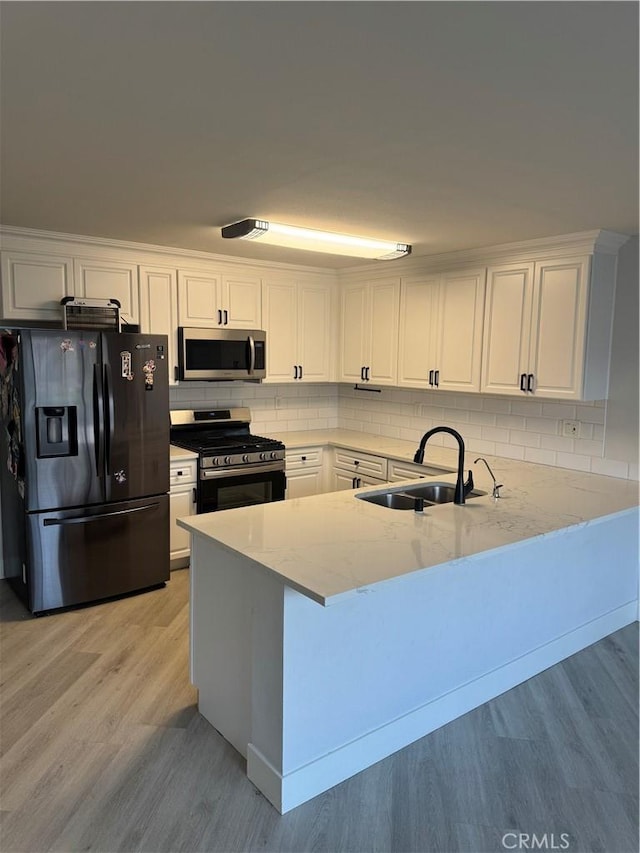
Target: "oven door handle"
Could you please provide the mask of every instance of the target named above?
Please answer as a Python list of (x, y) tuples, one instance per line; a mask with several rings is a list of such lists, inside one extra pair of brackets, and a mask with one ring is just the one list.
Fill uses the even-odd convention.
[(221, 469), (205, 469), (200, 471), (200, 480), (218, 479), (242, 476), (258, 473), (267, 473), (280, 471), (284, 473), (284, 467), (282, 461), (267, 463), (255, 465), (247, 465), (235, 468)]

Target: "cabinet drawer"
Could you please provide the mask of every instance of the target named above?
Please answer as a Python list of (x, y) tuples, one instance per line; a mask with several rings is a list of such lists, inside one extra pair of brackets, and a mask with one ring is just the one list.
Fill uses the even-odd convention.
[(304, 448), (297, 448), (296, 450), (286, 451), (285, 457), (286, 471), (292, 471), (302, 469), (322, 466), (323, 456), (323, 447), (306, 447)]
[(186, 484), (196, 483), (197, 479), (197, 459), (191, 460), (170, 462), (170, 486), (172, 488)]
[(358, 453), (351, 451), (336, 449), (334, 457), (334, 467), (343, 469), (356, 474), (367, 475), (385, 481), (387, 480), (387, 459), (380, 457), (362, 453)]
[(423, 465), (400, 462), (389, 460), (388, 465), (388, 479), (391, 482), (435, 476), (451, 473), (452, 469), (443, 468), (427, 465)]

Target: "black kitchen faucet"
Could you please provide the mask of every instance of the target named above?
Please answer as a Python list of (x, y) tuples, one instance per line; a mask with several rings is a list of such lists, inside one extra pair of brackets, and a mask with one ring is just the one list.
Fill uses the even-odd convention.
[(459, 448), (458, 459), (458, 471), (455, 489), (454, 504), (463, 505), (465, 502), (465, 497), (473, 490), (474, 486), (472, 471), (469, 469), (467, 482), (464, 482), (464, 460), (465, 450), (464, 441), (461, 435), (455, 430), (449, 427), (443, 426), (433, 428), (424, 434), (414, 457), (414, 463), (423, 464), (425, 447), (430, 437), (438, 433), (446, 433), (452, 435), (458, 443)]

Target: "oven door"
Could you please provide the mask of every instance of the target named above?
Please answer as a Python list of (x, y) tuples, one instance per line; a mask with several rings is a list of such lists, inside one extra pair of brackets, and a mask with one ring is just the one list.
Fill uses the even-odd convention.
[(200, 472), (197, 508), (198, 514), (283, 500), (285, 496), (286, 479), (281, 465), (266, 464), (223, 471), (212, 469), (205, 469)]

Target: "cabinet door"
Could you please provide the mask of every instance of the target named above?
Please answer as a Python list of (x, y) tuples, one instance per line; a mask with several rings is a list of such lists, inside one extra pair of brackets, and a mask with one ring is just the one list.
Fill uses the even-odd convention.
[(403, 279), (401, 287), (398, 358), (398, 385), (417, 388), (430, 388), (429, 379), (436, 367), (436, 339), (440, 289), (440, 276), (426, 276), (418, 278)]
[(72, 258), (24, 253), (2, 252), (2, 317), (8, 319), (41, 320), (62, 322), (61, 299), (73, 294), (73, 263)]
[(297, 344), (298, 330), (296, 325), (297, 313), (297, 296), (295, 281), (263, 281), (263, 290), (264, 327), (267, 335), (266, 360), (266, 381), (283, 383), (294, 381), (294, 367), (297, 363)]
[(483, 356), (481, 390), (488, 393), (512, 395), (522, 393), (520, 385), (522, 375), (529, 371), (529, 348), (533, 291), (533, 264), (509, 265), (488, 268), (483, 337)]
[(312, 382), (331, 381), (331, 349), (334, 338), (331, 325), (332, 313), (332, 291), (329, 285), (299, 282), (297, 291), (298, 307), (297, 315), (298, 333), (298, 353), (297, 360), (302, 370), (302, 381)]
[(356, 488), (356, 479), (355, 474), (349, 473), (340, 469), (333, 469), (331, 477), (333, 481), (331, 491), (351, 490)]
[(104, 299), (115, 298), (120, 302), (123, 328), (126, 332), (126, 324), (139, 324), (140, 320), (139, 311), (139, 293), (138, 270), (136, 265), (113, 261), (89, 260), (75, 259), (74, 264), (75, 295), (92, 299)]
[(186, 517), (196, 513), (195, 492), (195, 485), (178, 489), (172, 489), (169, 496), (170, 516), (170, 560), (184, 559), (190, 555), (190, 533), (176, 524), (178, 518)]
[(341, 356), (340, 379), (346, 382), (362, 382), (362, 370), (365, 365), (365, 349), (368, 345), (367, 333), (368, 311), (368, 286), (364, 284), (345, 286), (342, 295), (341, 328)]
[(158, 267), (143, 267), (139, 270), (140, 280), (140, 329), (142, 333), (165, 334), (168, 338), (167, 364), (168, 368), (169, 384), (176, 384), (177, 380), (177, 275), (175, 270)]
[(583, 257), (536, 263), (532, 318), (532, 329), (529, 360), (530, 372), (534, 375), (533, 392), (538, 396), (567, 399), (580, 399), (582, 390), (589, 269), (589, 258)]
[(221, 301), (221, 277), (213, 273), (188, 272), (178, 271), (178, 325), (211, 328), (222, 326), (223, 320)]
[(472, 271), (444, 274), (441, 279), (436, 364), (436, 384), (439, 389), (470, 392), (480, 390), (482, 339), (485, 281), (485, 269)]
[(397, 377), (400, 282), (399, 278), (395, 278), (370, 284), (369, 341), (369, 358), (365, 363), (369, 368), (367, 378), (372, 382), (379, 385), (395, 385)]
[(322, 469), (317, 468), (313, 469), (304, 469), (286, 473), (287, 480), (286, 499), (299, 498), (322, 493)]
[(225, 275), (222, 279), (222, 292), (221, 307), (223, 311), (223, 325), (230, 328), (253, 329), (262, 329), (261, 281), (259, 277), (239, 275), (229, 276)]

